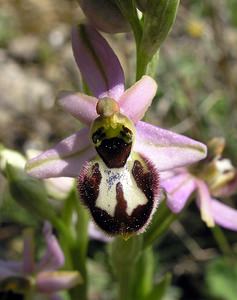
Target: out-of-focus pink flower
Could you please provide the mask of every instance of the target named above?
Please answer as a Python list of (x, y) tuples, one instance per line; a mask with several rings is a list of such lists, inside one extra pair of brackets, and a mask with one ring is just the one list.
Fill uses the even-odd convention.
[[(73, 271), (63, 271), (57, 270), (64, 265), (64, 255), (60, 246), (55, 236), (53, 235), (50, 223), (45, 222), (43, 233), (46, 245), (46, 250), (39, 262), (36, 262), (34, 256), (34, 243), (32, 235), (29, 231), (25, 231), (23, 254), (23, 261), (6, 261), (0, 260), (0, 284), (3, 289), (12, 289), (17, 288), (16, 282), (26, 281), (27, 285), (24, 289), (22, 285), (20, 292), (27, 292), (27, 288), (34, 288), (37, 293), (43, 293), (48, 295), (52, 299), (57, 299), (57, 292), (58, 292), (64, 289), (68, 289), (78, 284), (81, 280), (80, 273)], [(13, 279), (14, 284), (11, 283)]]
[[(217, 200), (214, 198), (219, 197), (228, 196), (237, 191), (237, 171), (231, 164), (230, 160), (221, 158), (221, 154), (225, 145), (221, 145), (222, 140), (218, 139), (211, 140), (210, 153), (207, 159), (197, 164), (190, 168), (179, 168), (163, 175), (161, 182), (162, 187), (167, 191), (167, 206), (175, 213), (179, 213), (184, 207), (192, 193), (196, 191), (197, 203), (200, 210), (202, 219), (210, 228), (217, 224), (225, 228), (237, 231), (237, 210), (232, 208)], [(215, 153), (212, 153), (212, 146), (215, 142)]]

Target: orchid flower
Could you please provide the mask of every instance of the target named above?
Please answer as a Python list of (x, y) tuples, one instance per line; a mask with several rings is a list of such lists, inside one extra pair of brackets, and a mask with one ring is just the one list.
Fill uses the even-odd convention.
[(78, 178), (78, 189), (81, 200), (88, 208), (96, 224), (104, 231), (110, 235), (120, 234), (124, 236), (143, 232), (147, 226), (158, 204), (160, 187), (159, 180), (159, 173), (193, 163), (202, 159), (206, 156), (206, 146), (199, 142), (186, 137), (141, 121), (157, 91), (157, 84), (150, 76), (144, 76), (130, 88), (124, 91), (124, 73), (117, 57), (103, 37), (90, 26), (82, 25), (72, 30), (72, 45), (74, 56), (83, 77), (94, 96), (85, 95), (81, 93), (65, 92), (59, 96), (59, 105), (64, 109), (86, 125), (83, 129), (63, 140), (54, 147), (44, 152), (27, 163), (27, 172), (31, 175), (39, 178), (58, 177), (66, 176)]
[(35, 262), (34, 257), (34, 245), (32, 236), (32, 232), (26, 231), (24, 240), (23, 259), (22, 261), (8, 261), (0, 260), (0, 290), (7, 291), (11, 291), (19, 293), (26, 293), (28, 289), (32, 289), (37, 293), (46, 295), (50, 299), (59, 299), (58, 291), (71, 288), (80, 282), (81, 278), (78, 272), (72, 271), (58, 271), (58, 269), (64, 265), (64, 255), (60, 247), (56, 238), (52, 233), (52, 228), (49, 222), (45, 222), (43, 233), (46, 245), (46, 250), (39, 262)]
[[(166, 174), (161, 181), (161, 185), (167, 191), (167, 204), (173, 213), (178, 213), (183, 209), (191, 194), (195, 191), (197, 195), (197, 204), (200, 209), (202, 219), (209, 227), (213, 227), (216, 224), (228, 229), (237, 231), (237, 210), (230, 207), (215, 199), (215, 197), (228, 196), (236, 192), (237, 192), (237, 170), (234, 168), (229, 159), (224, 159), (220, 157), (224, 148), (223, 140), (215, 138), (210, 142), (210, 153), (206, 159), (190, 168), (179, 168)], [(214, 153), (212, 154), (214, 146)]]

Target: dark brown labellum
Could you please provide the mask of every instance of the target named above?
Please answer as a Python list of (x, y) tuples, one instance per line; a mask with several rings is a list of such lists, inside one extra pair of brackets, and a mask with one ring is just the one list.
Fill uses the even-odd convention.
[(126, 236), (136, 233), (143, 232), (149, 223), (152, 215), (158, 203), (159, 180), (157, 172), (152, 164), (147, 160), (136, 154), (136, 159), (129, 158), (124, 167), (116, 169), (111, 169), (106, 166), (103, 161), (99, 159), (86, 164), (84, 167), (78, 180), (78, 188), (81, 200), (88, 208), (96, 224), (104, 231), (110, 235), (115, 235), (120, 234)]

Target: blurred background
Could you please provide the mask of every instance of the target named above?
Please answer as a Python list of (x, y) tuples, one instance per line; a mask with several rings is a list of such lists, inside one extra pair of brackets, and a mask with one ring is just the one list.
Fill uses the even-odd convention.
[[(29, 149), (44, 150), (82, 126), (78, 122), (55, 105), (56, 96), (60, 90), (81, 90), (79, 72), (73, 59), (70, 42), (70, 30), (72, 25), (84, 19), (76, 1), (62, 0), (0, 0), (0, 144), (24, 153)], [(145, 117), (149, 122), (195, 138), (206, 143), (213, 137), (221, 136), (225, 138), (227, 144), (224, 155), (232, 160), (233, 164), (237, 167), (237, 0), (210, 0), (202, 1), (182, 0), (173, 30), (162, 47), (156, 77), (159, 87), (158, 93)], [(155, 259), (158, 279), (161, 273), (169, 271), (173, 273), (172, 285), (167, 296), (171, 300), (202, 300), (206, 299), (221, 300), (237, 300), (237, 268), (236, 259), (227, 263), (218, 248), (211, 231), (202, 223), (196, 205), (192, 204), (184, 213), (180, 221), (173, 224), (168, 234), (155, 246), (156, 252)], [(26, 225), (33, 225), (35, 221), (23, 210), (19, 210), (12, 204), (7, 210), (1, 206), (4, 201), (4, 179), (0, 176), (0, 258), (12, 258), (20, 255), (22, 245), (19, 234)], [(104, 244), (98, 241), (91, 241), (89, 250), (91, 281), (91, 300), (114, 299), (115, 294)], [(134, 82), (135, 75), (134, 42), (131, 34), (118, 34), (113, 36), (106, 35), (119, 57), (124, 68), (128, 86)], [(224, 231), (233, 249), (237, 251), (237, 233), (228, 231)], [(237, 208), (237, 198), (233, 196), (227, 202)]]

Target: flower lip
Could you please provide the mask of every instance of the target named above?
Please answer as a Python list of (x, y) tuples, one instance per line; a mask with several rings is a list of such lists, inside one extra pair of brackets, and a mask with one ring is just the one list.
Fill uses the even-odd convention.
[(90, 162), (85, 164), (83, 169), (78, 179), (78, 189), (80, 197), (91, 213), (97, 225), (109, 235), (113, 235), (120, 234), (127, 237), (135, 233), (142, 233), (150, 222), (151, 217), (157, 207), (159, 198), (159, 177), (155, 168), (151, 162), (137, 153), (133, 153), (123, 168), (108, 169), (101, 159), (97, 158)]

